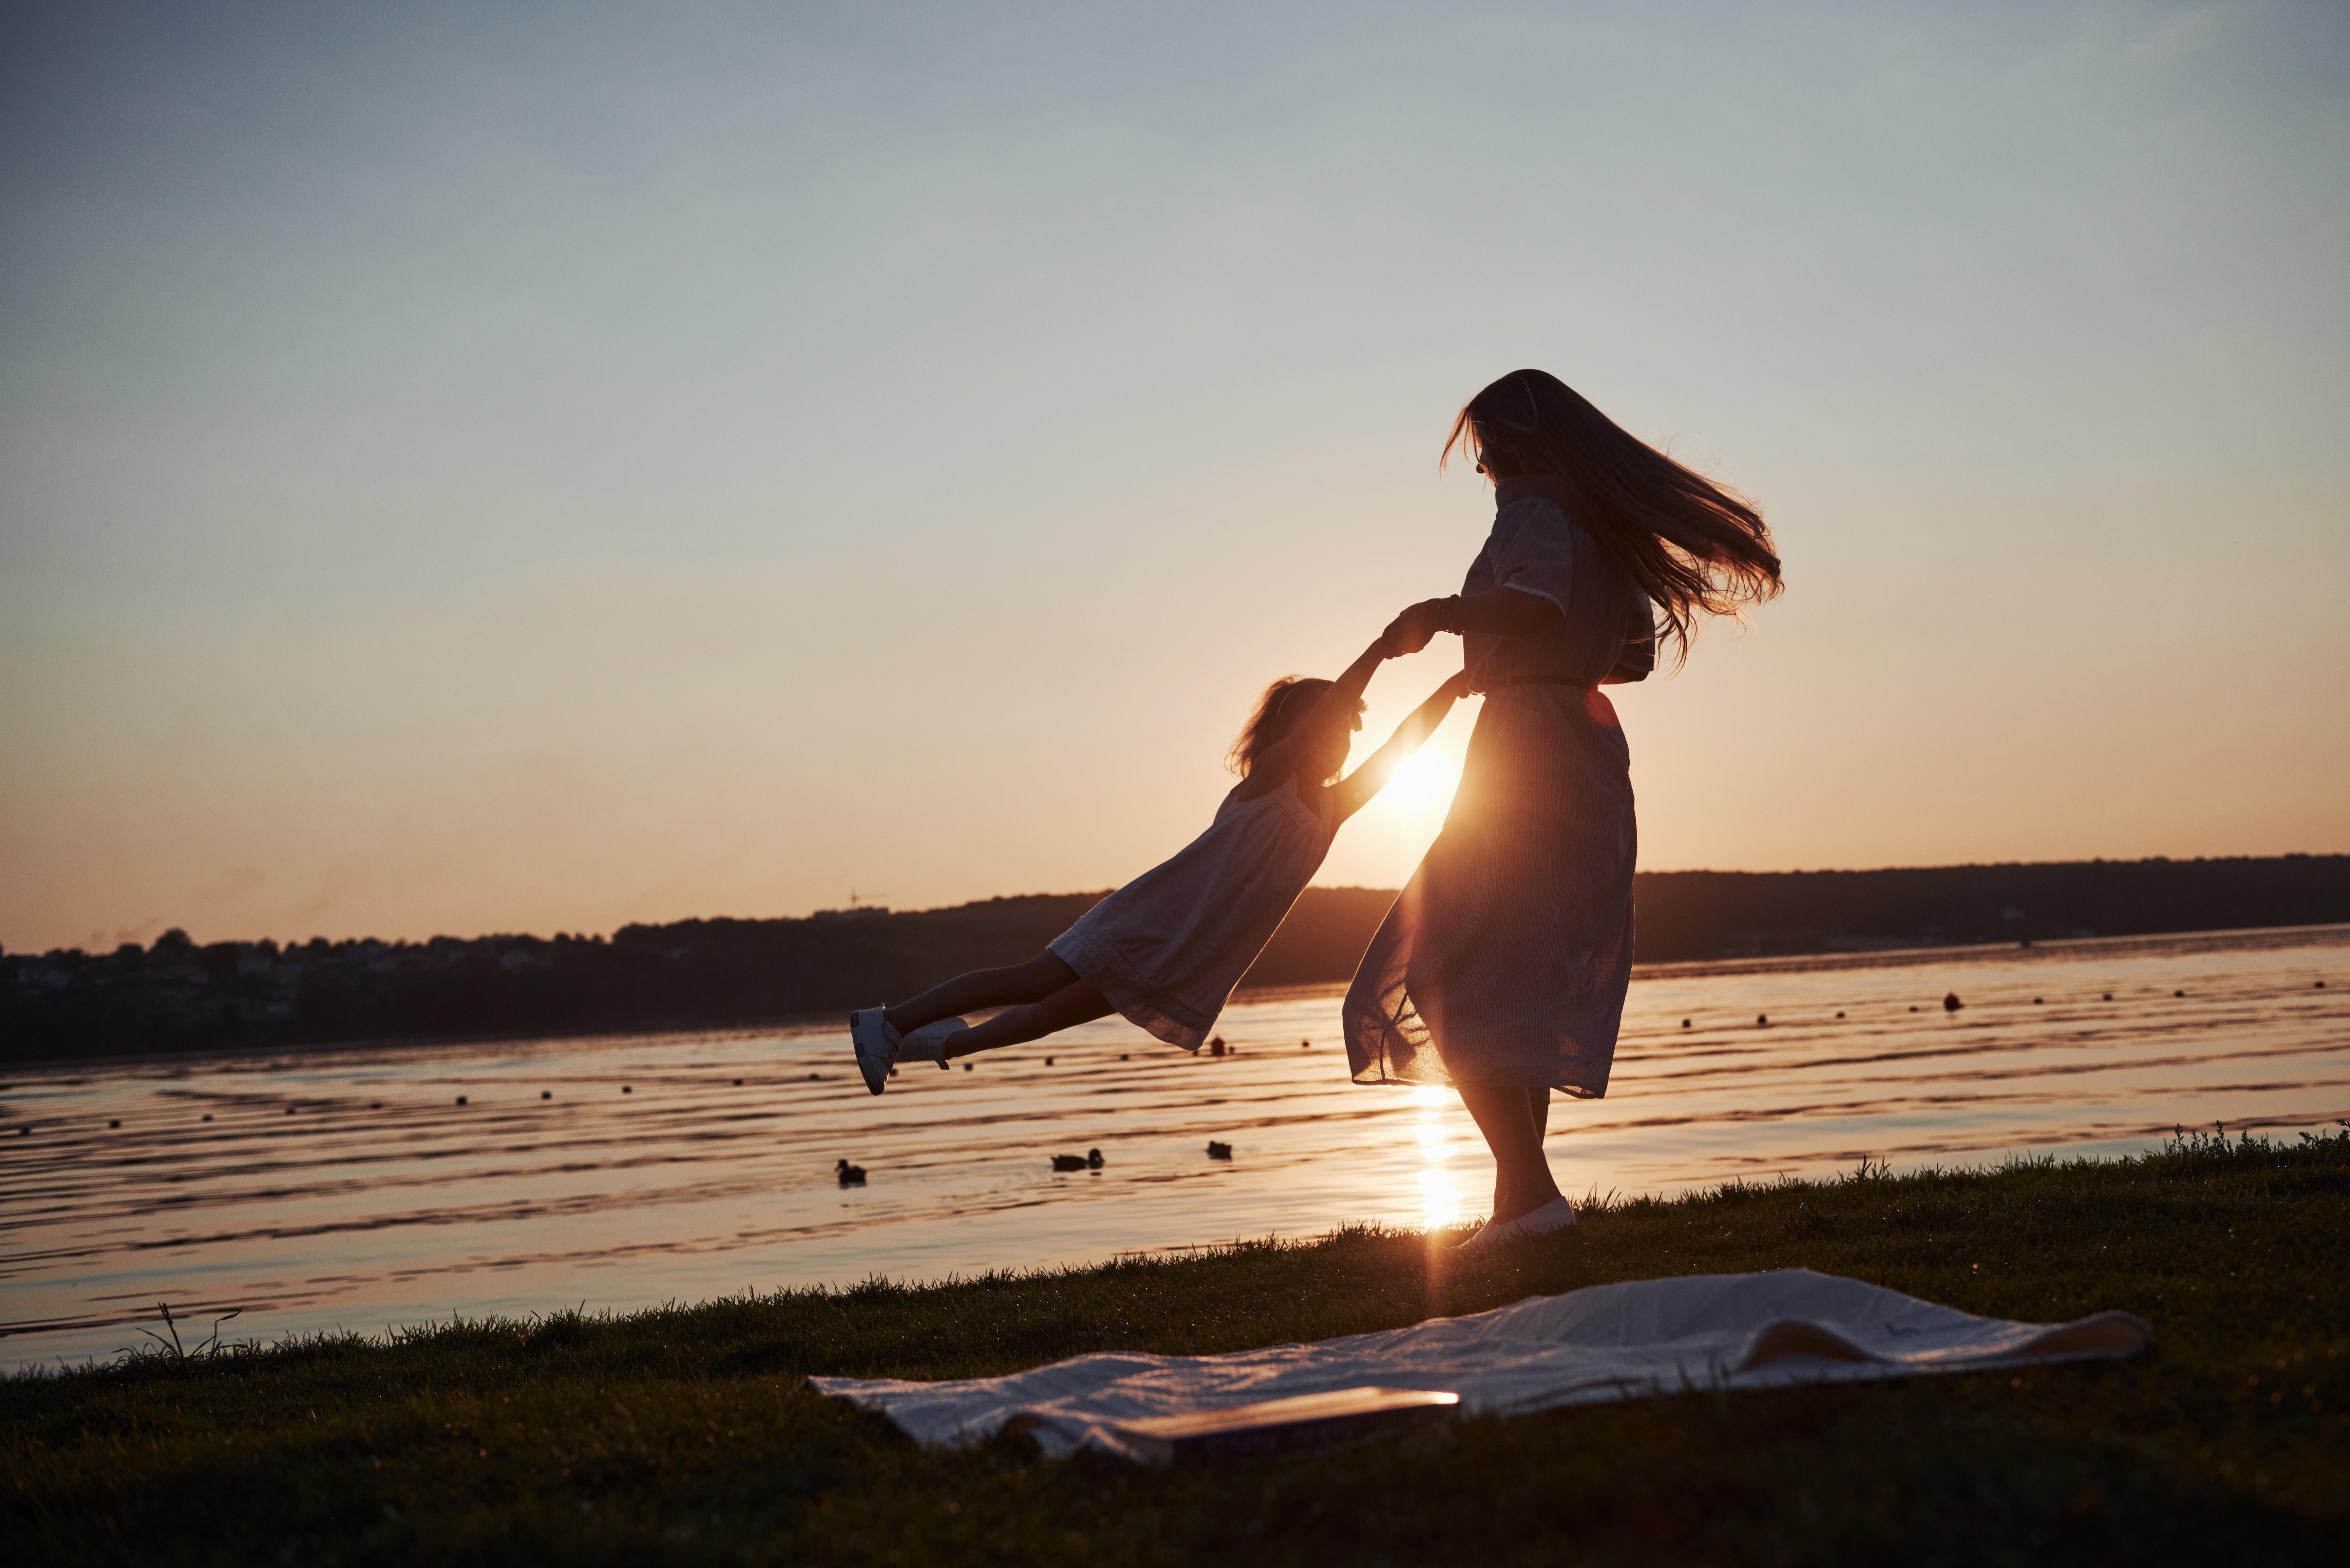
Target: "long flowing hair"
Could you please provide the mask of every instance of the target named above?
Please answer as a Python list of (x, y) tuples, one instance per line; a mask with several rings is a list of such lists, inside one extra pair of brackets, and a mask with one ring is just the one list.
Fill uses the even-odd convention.
[(1701, 615), (1741, 618), (1746, 607), (1772, 598), (1783, 590), (1782, 565), (1767, 525), (1753, 504), (1632, 436), (1554, 375), (1523, 369), (1495, 380), (1463, 407), (1453, 423), (1440, 459), (1440, 472), (1457, 447), (1482, 464), (1490, 457), (1522, 471), (1553, 475), (1564, 481), (1577, 503), (1571, 513), (1658, 607), (1660, 640), (1669, 639), (1676, 667), (1684, 659)]

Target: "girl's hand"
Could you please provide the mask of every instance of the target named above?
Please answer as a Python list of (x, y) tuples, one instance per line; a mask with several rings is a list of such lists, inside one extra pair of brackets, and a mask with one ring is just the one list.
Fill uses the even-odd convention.
[(1399, 657), (1423, 650), (1441, 627), (1444, 600), (1428, 600), (1409, 606), (1389, 623), (1383, 635), (1383, 640), (1390, 651), (1390, 657)]
[(1465, 670), (1457, 673), (1439, 690), (1454, 701), (1464, 701), (1471, 695), (1467, 673)]

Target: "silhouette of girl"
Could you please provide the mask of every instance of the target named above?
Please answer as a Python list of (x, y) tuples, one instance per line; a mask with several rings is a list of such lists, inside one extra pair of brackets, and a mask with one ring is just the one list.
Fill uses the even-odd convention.
[[(895, 1061), (936, 1061), (1025, 1042), (1118, 1012), (1164, 1042), (1195, 1052), (1205, 1042), (1224, 1002), (1320, 866), (1339, 826), (1381, 789), (1397, 766), (1419, 746), (1466, 690), (1458, 675), (1438, 689), (1358, 770), (1338, 781), (1363, 709), (1362, 692), (1388, 649), (1382, 638), (1336, 681), (1291, 676), (1268, 687), (1230, 755), (1241, 776), (1207, 830), (1179, 854), (1110, 895), (1025, 964), (965, 973), (899, 1005), (851, 1013), (852, 1043), (868, 1091), (879, 1095)], [(956, 1014), (988, 1007), (1007, 1009), (974, 1028)]]
[(1781, 566), (1765, 523), (1752, 504), (1632, 437), (1554, 376), (1520, 369), (1482, 389), (1456, 418), (1439, 466), (1461, 446), (1494, 484), (1498, 515), (1458, 595), (1408, 607), (1385, 634), (1399, 654), (1419, 650), (1440, 631), (1463, 635), (1468, 689), (1486, 694), (1446, 825), (1366, 951), (1345, 1002), (1344, 1020), (1356, 1082), (1452, 1083), (1495, 1156), (1497, 1176), (1491, 1221), (1464, 1245), (1479, 1248), (1575, 1224), (1542, 1151), (1551, 1089), (1597, 1098), (1607, 1087), (1631, 964), (1636, 826), (1626, 738), (1602, 685), (1644, 679), (1654, 667), (1659, 618), (1679, 661), (1700, 614), (1731, 615), (1781, 590)]

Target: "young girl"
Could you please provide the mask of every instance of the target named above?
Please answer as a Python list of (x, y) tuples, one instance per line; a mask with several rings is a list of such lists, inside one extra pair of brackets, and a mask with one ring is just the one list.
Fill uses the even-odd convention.
[[(1271, 685), (1232, 750), (1232, 764), (1242, 776), (1207, 830), (1179, 854), (1110, 895), (1025, 964), (962, 974), (897, 1006), (858, 1011), (849, 1019), (855, 1054), (870, 1094), (879, 1095), (896, 1061), (936, 1061), (1025, 1042), (1118, 1012), (1163, 1042), (1195, 1051), (1205, 1042), (1225, 1001), (1319, 867), (1339, 826), (1376, 794), (1400, 763), (1417, 750), (1466, 690), (1461, 676), (1447, 681), (1355, 774), (1336, 781), (1361, 721), (1363, 691), (1388, 650), (1384, 639), (1368, 649), (1336, 681), (1292, 677)], [(1007, 1009), (974, 1028), (957, 1014), (990, 1006)]]

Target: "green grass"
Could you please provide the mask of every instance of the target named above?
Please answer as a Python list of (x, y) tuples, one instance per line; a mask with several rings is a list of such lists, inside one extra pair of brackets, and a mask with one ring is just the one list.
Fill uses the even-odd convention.
[[(335, 1337), (6, 1381), (1, 1535), (10, 1562), (1201, 1562), (1735, 1563), (2339, 1562), (2350, 1498), (2350, 1133), (2287, 1146), (2190, 1138), (2146, 1158), (1742, 1189), (1593, 1212), (1582, 1245), (1537, 1242), (1499, 1259), (1457, 1260), (1416, 1235), (1347, 1231), (1317, 1244), (1243, 1246), (1210, 1256), (934, 1286), (783, 1293), (627, 1315), (438, 1326), (384, 1340)], [(809, 1373), (933, 1377), (998, 1373), (1099, 1348), (1207, 1353), (1392, 1326), (1606, 1281), (1793, 1265), (1851, 1275), (1981, 1314), (2044, 1321), (2126, 1307), (2155, 1324), (2156, 1350), (2137, 1360), (1766, 1393), (1704, 1394), (1461, 1424), (1380, 1444), (1251, 1466), (1155, 1472), (1090, 1453), (1055, 1464), (1010, 1438), (964, 1452), (921, 1451), (879, 1417), (809, 1392)]]

